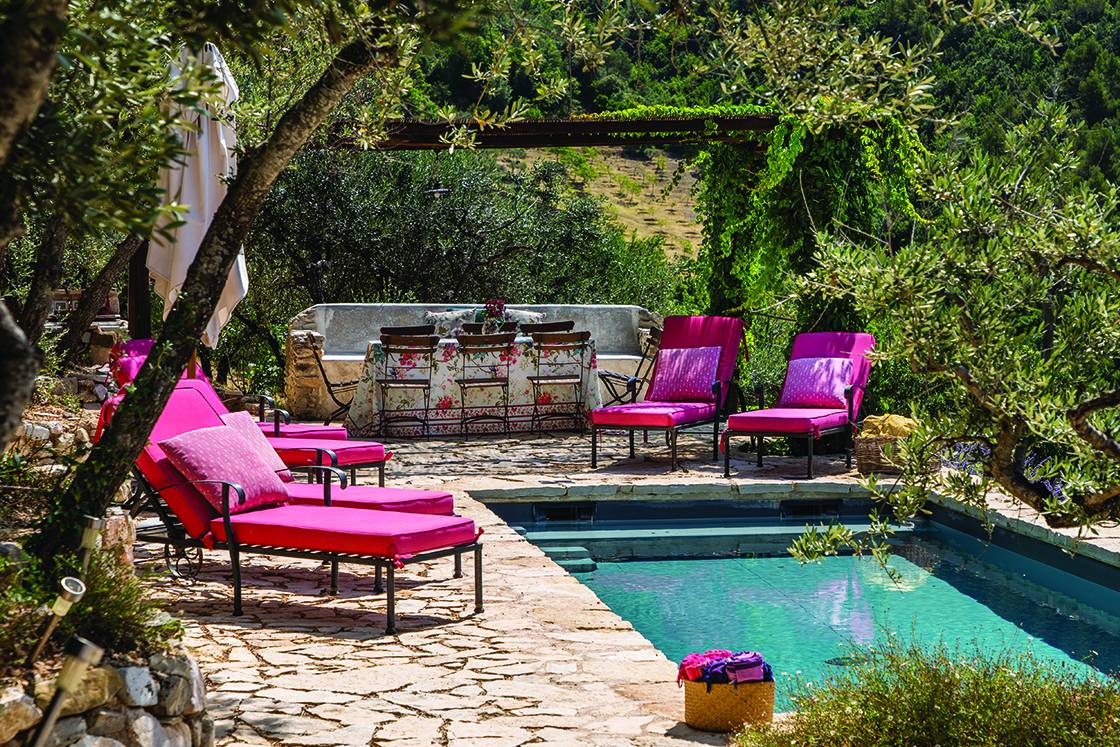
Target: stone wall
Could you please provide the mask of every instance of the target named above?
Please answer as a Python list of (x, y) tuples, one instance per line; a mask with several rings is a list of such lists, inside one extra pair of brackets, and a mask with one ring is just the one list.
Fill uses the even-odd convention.
[[(206, 711), (205, 683), (196, 661), (183, 654), (168, 656), (156, 654), (147, 662), (100, 666), (87, 672), (80, 686), (66, 698), (60, 716), (45, 744), (49, 747), (214, 747), (214, 721)], [(32, 696), (16, 685), (0, 691), (0, 744), (4, 747), (27, 747), (54, 694), (55, 684), (52, 680), (37, 683)]]

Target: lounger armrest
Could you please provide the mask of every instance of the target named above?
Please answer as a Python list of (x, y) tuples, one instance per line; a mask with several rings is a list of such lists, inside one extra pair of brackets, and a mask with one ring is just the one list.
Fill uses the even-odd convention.
[[(274, 443), (273, 447), (279, 455), (289, 451), (301, 451), (313, 449), (317, 452), (317, 459), (316, 466), (323, 466), (323, 455), (330, 457), (330, 466), (334, 467), (338, 467), (338, 459), (336, 454), (332, 450), (321, 447), (315, 447), (304, 445), (292, 448), (285, 448), (282, 444)], [(306, 467), (312, 465), (288, 465), (296, 467)]]
[(849, 424), (854, 427), (855, 425), (857, 413), (853, 412), (854, 391), (857, 387), (860, 391), (866, 392), (866, 387), (858, 384), (852, 384), (844, 388), (844, 395), (847, 401), (848, 416)]
[(237, 505), (241, 505), (245, 502), (246, 498), (244, 490), (239, 484), (218, 480), (190, 480), (184, 482), (153, 489), (159, 492), (173, 488), (181, 487), (185, 485), (191, 485), (207, 483), (222, 485), (222, 499), (225, 512), (228, 516), (228, 493), (231, 488), (237, 492), (238, 498)]
[(305, 467), (310, 471), (320, 471), (325, 473), (325, 478), (323, 482), (324, 498), (324, 506), (331, 507), (331, 476), (332, 474), (338, 477), (341, 489), (346, 489), (348, 484), (347, 476), (345, 472), (335, 467), (323, 465)]
[(276, 403), (271, 397), (261, 394), (253, 394), (251, 393), (244, 396), (256, 397), (258, 401), (258, 417), (261, 422), (265, 422), (265, 415), (266, 409), (275, 409)]
[(620, 382), (627, 382), (632, 379), (637, 378), (610, 371), (603, 370), (599, 370), (598, 375), (602, 378), (609, 379)]
[(291, 420), (291, 416), (287, 411), (277, 408), (273, 408), (273, 429), (275, 437), (279, 438), (281, 435), (280, 431), (281, 419), (285, 425), (290, 424)]

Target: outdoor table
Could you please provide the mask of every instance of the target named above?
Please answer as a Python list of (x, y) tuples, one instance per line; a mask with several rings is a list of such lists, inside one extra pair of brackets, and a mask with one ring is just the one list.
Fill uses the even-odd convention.
[[(345, 423), (351, 436), (373, 438), (383, 435), (402, 436), (422, 436), (420, 423), (395, 423), (388, 425), (385, 434), (380, 433), (380, 417), (382, 410), (382, 391), (375, 378), (384, 376), (385, 358), (380, 341), (371, 341), (368, 345), (361, 377)], [(428, 419), (430, 435), (459, 435), (461, 414), (460, 389), (455, 380), (462, 377), (462, 360), (456, 339), (443, 339), (437, 348), (431, 379)], [(536, 374), (536, 360), (531, 337), (518, 337), (511, 349), (512, 358), (509, 371), (509, 427), (511, 432), (531, 432), (534, 408), (533, 389), (527, 377)], [(585, 420), (589, 411), (602, 407), (594, 343), (592, 339), (584, 356), (584, 377), (583, 410)], [(482, 414), (503, 415), (502, 388), (467, 389), (467, 417)], [(389, 393), (387, 412), (399, 415), (401, 410), (409, 410), (420, 416), (424, 408), (423, 391), (394, 390)], [(544, 389), (538, 412), (574, 412), (571, 387)], [(502, 433), (503, 425), (496, 421), (481, 421), (468, 424), (468, 433)], [(552, 399), (570, 404), (549, 405)], [(407, 375), (407, 371), (397, 371), (396, 376)]]

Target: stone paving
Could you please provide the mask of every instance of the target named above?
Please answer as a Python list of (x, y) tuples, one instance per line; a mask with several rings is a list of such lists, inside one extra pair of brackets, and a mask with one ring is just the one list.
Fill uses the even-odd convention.
[[(745, 459), (735, 461), (732, 481), (722, 479), (722, 463), (710, 463), (710, 442), (682, 438), (682, 470), (670, 475), (664, 443), (639, 444), (639, 456), (628, 460), (622, 437), (610, 440), (597, 470), (591, 472), (588, 436), (474, 440), (464, 443), (438, 440), (394, 443), (387, 485), (444, 488), (455, 494), (457, 510), (483, 527), (485, 612), (473, 614), (472, 563), (464, 562), (465, 578), (453, 579), (451, 558), (408, 567), (398, 575), (398, 635), (385, 636), (384, 594), (373, 593), (373, 569), (342, 565), (339, 597), (328, 597), (329, 569), (314, 562), (250, 556), (243, 561), (244, 616), (233, 618), (228, 560), (223, 553), (206, 553), (198, 582), (187, 585), (163, 576), (152, 582), (154, 591), (186, 625), (186, 644), (199, 659), (210, 686), (209, 706), (216, 721), (218, 745), (373, 745), (379, 747), (513, 747), (521, 745), (602, 747), (723, 744), (725, 737), (693, 730), (683, 724), (683, 692), (675, 686), (676, 666), (583, 586), (504, 524), (475, 497), (494, 490), (563, 491), (664, 492), (672, 488), (767, 493), (861, 491), (842, 459), (816, 458), (817, 481), (803, 482), (805, 459), (768, 458), (762, 471)], [(162, 550), (146, 547), (137, 553), (150, 566), (162, 560)], [(359, 481), (372, 485), (372, 474)]]

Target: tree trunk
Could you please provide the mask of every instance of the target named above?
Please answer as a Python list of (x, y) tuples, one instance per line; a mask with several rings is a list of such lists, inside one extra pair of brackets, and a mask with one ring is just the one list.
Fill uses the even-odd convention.
[(363, 37), (343, 47), (322, 76), (280, 120), (267, 143), (241, 160), (238, 172), (216, 212), (187, 275), (180, 294), (135, 381), (135, 387), (122, 402), (110, 424), (85, 461), (77, 467), (67, 490), (59, 497), (56, 509), (41, 521), (36, 535), (28, 539), (27, 548), (44, 559), (78, 547), (79, 521), (82, 514), (103, 515), (145, 444), (202, 334), (220, 297), (227, 275), (271, 186), (296, 152), (356, 82), (382, 60), (385, 50), (377, 49)]
[(5, 304), (0, 303), (0, 454), (4, 453), (22, 419), (22, 414), (30, 398), (43, 358), (42, 353), (34, 348), (16, 324)]
[(64, 27), (68, 4), (67, 0), (31, 0), (24, 4), (7, 4), (4, 20), (0, 25), (0, 38), (6, 41), (0, 48), (0, 115), (0, 170), (5, 167), (16, 144), (27, 131), (45, 98), (50, 81), (58, 64), (57, 51), (59, 40), (58, 30)]
[(241, 322), (247, 329), (251, 333), (263, 342), (269, 349), (279, 368), (283, 370), (286, 364), (286, 355), (277, 338), (268, 326), (257, 321), (235, 309), (233, 316)]
[(64, 216), (60, 215), (54, 218), (43, 241), (38, 249), (31, 285), (19, 323), (29, 341), (34, 345), (38, 345), (42, 337), (51, 308), (55, 291), (61, 281), (63, 258), (66, 243), (70, 230), (69, 222)]
[(113, 256), (85, 291), (77, 309), (71, 313), (67, 321), (68, 327), (57, 348), (63, 356), (63, 367), (71, 365), (76, 361), (81, 350), (83, 336), (93, 322), (99, 309), (103, 306), (115, 282), (126, 269), (132, 257), (145, 239), (135, 234), (129, 236), (119, 243)]

